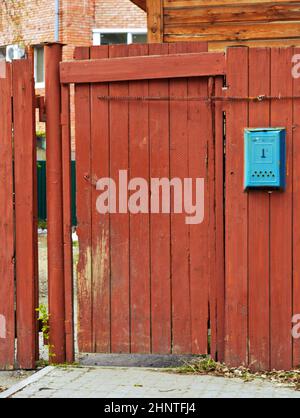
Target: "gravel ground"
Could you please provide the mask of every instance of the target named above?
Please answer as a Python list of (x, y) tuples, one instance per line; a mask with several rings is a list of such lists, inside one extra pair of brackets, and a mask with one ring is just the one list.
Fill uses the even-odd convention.
[(0, 392), (2, 392), (7, 389), (13, 386), (23, 380), (34, 374), (34, 372), (24, 371), (15, 371), (11, 372), (0, 372)]

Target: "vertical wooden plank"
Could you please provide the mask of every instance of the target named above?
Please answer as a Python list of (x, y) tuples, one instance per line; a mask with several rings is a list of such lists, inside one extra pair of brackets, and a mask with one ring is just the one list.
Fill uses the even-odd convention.
[(70, 105), (70, 85), (62, 85), (61, 89), (62, 99), (62, 159), (63, 181), (63, 190), (64, 204), (63, 208), (64, 240), (64, 269), (65, 291), (65, 322), (66, 344), (66, 360), (70, 363), (74, 361), (74, 315), (73, 310), (74, 306), (73, 283), (73, 262), (72, 239), (72, 199), (71, 195), (72, 191), (71, 182), (71, 133), (70, 114), (71, 110)]
[[(127, 210), (127, 213), (119, 213), (111, 216), (111, 344), (112, 352), (130, 353), (130, 280), (129, 276), (130, 266), (129, 261), (130, 241), (129, 214)], [(111, 100), (110, 105), (110, 166), (111, 176), (119, 186), (119, 170), (129, 170), (129, 104), (125, 101)], [(117, 82), (115, 83), (110, 83), (109, 94), (114, 97), (128, 96), (129, 90), (128, 82)], [(109, 56), (112, 58), (128, 56), (128, 47), (124, 45), (112, 45), (109, 49)], [(117, 199), (118, 207), (120, 204), (119, 197)]]
[[(189, 259), (190, 255), (189, 246), (189, 229), (185, 223), (185, 213), (179, 214), (172, 213), (171, 218), (171, 236), (172, 280), (172, 349), (174, 354), (192, 353), (191, 334), (191, 311), (190, 300), (191, 296), (190, 291), (190, 270)], [(178, 178), (183, 181), (189, 175), (188, 164), (188, 105), (187, 101), (179, 101), (171, 100), (170, 105), (170, 167), (171, 178)], [(188, 91), (188, 84), (187, 79), (180, 79), (176, 80), (170, 80), (170, 98), (179, 97), (187, 97)], [(169, 53), (186, 53), (186, 44), (171, 44), (169, 47)], [(172, 212), (174, 212), (174, 192), (171, 195)]]
[[(239, 366), (248, 363), (248, 196), (243, 189), (243, 166), (241, 162), (243, 154), (243, 138), (244, 128), (248, 126), (248, 102), (231, 102), (226, 105), (227, 117), (226, 154), (226, 207), (225, 211), (226, 221), (226, 346), (225, 361), (232, 366)], [(228, 96), (248, 97), (248, 48), (237, 47), (227, 49), (227, 72)]]
[[(152, 342), (152, 353), (167, 354), (171, 353), (171, 297), (170, 230), (170, 214), (151, 214), (150, 230), (151, 234), (151, 316)], [(150, 177), (154, 179), (170, 178), (169, 153), (169, 101), (149, 102), (149, 128), (150, 150)], [(149, 82), (149, 97), (168, 97), (169, 93), (169, 84), (168, 80), (154, 80)], [(169, 50), (168, 44), (150, 44), (149, 49), (149, 55), (167, 55)]]
[[(131, 353), (149, 353), (151, 349), (150, 309), (150, 237), (149, 214), (142, 213), (136, 214), (130, 213), (130, 283), (131, 289), (130, 293), (131, 307)], [(149, 181), (149, 143), (148, 102), (132, 101), (129, 105), (129, 131), (130, 165), (130, 179), (139, 177)], [(129, 95), (134, 97), (139, 96), (148, 96), (148, 81), (138, 81), (129, 83)], [(129, 50), (129, 56), (148, 55), (148, 45), (130, 45)]]
[(12, 136), (11, 75), (11, 65), (4, 62), (0, 62), (0, 238), (1, 242), (0, 251), (0, 370), (6, 370), (14, 368), (15, 354), (15, 315), (14, 302), (15, 298), (14, 279), (14, 224), (13, 201), (13, 170)]
[[(93, 345), (93, 320), (92, 277), (92, 234), (91, 215), (92, 193), (91, 164), (91, 144), (90, 85), (75, 85), (75, 126), (76, 148), (76, 157), (77, 165), (76, 169), (77, 185), (77, 212), (78, 224), (77, 231), (79, 239), (79, 258), (77, 274), (78, 288), (78, 343), (80, 352), (92, 352), (94, 348)], [(82, 47), (75, 50), (75, 59), (89, 59), (90, 55), (90, 48), (86, 47)]]
[[(215, 233), (214, 237), (215, 253), (215, 266), (214, 277), (211, 277), (210, 306), (211, 345), (211, 356), (222, 363), (224, 360), (224, 354), (225, 314), (225, 266), (224, 219), (224, 167), (224, 103), (216, 100), (214, 108), (214, 116), (215, 156)], [(220, 98), (224, 94), (222, 90), (224, 81), (220, 77), (215, 79), (214, 94)]]
[[(269, 193), (265, 191), (251, 191), (249, 194), (249, 362), (252, 369), (259, 370), (268, 370), (270, 367), (270, 329), (269, 292), (270, 280), (269, 262), (270, 254), (269, 250), (270, 224), (270, 200)], [(265, 48), (261, 49), (249, 49), (249, 96), (270, 95), (270, 49)], [(259, 103), (250, 103), (249, 108), (249, 126), (255, 128), (261, 128), (270, 126), (270, 103), (267, 101)]]
[(147, 12), (148, 24), (147, 22), (148, 28), (148, 43), (159, 43), (163, 42), (163, 21), (164, 17), (163, 12), (163, 0), (147, 0)]
[[(92, 204), (91, 208), (92, 218), (92, 292), (93, 314), (93, 351), (106, 353), (110, 351), (110, 337), (111, 333), (110, 328), (110, 233), (110, 218), (109, 214), (104, 215), (99, 213), (96, 209), (96, 203), (99, 193), (94, 184), (92, 188)], [(108, 84), (91, 84), (91, 178), (93, 182), (101, 178), (106, 178), (110, 176), (109, 163), (110, 154), (109, 145), (109, 107), (107, 100), (99, 100), (98, 96), (104, 95), (108, 95)], [(108, 46), (92, 47), (90, 53), (90, 59), (108, 58)]]
[[(292, 199), (293, 177), (293, 163), (292, 159), (293, 143), (292, 131), (293, 113), (292, 100), (273, 100), (271, 106), (271, 122), (272, 126), (282, 126), (287, 128), (287, 186), (285, 191), (281, 193), (273, 193), (271, 197), (270, 242), (271, 247), (270, 251), (271, 295), (271, 368), (280, 369), (290, 369), (292, 365), (292, 343), (291, 328), (292, 306)], [(292, 48), (273, 48), (271, 55), (271, 94), (274, 96), (291, 96), (293, 91), (293, 80), (291, 76)]]
[[(300, 210), (300, 180), (299, 182), (300, 174), (300, 100), (295, 98), (293, 105), (293, 315), (300, 315), (300, 220), (299, 216)], [(299, 367), (300, 363), (300, 339), (295, 339), (293, 345), (293, 367)], [(300, 96), (300, 79), (293, 79), (293, 96)], [(300, 48), (295, 48), (292, 54), (300, 54)]]
[[(13, 89), (14, 111), (14, 128), (15, 196), (16, 247), (16, 273), (17, 321), (17, 358), (19, 367), (25, 369), (35, 369), (36, 353), (36, 335), (37, 331), (36, 310), (36, 288), (38, 284), (36, 274), (37, 270), (36, 265), (36, 231), (37, 227), (34, 217), (36, 210), (35, 206), (37, 203), (34, 199), (35, 194), (36, 170), (35, 108), (32, 62), (25, 60), (13, 61)], [(26, 237), (26, 245), (24, 245), (24, 237)]]
[[(211, 104), (207, 101), (202, 100), (198, 101), (188, 101), (188, 127), (187, 132), (188, 136), (187, 140), (188, 152), (188, 177), (193, 179), (194, 183), (198, 177), (205, 179), (205, 189), (204, 204), (205, 208), (204, 220), (201, 224), (186, 226), (189, 232), (190, 291), (192, 354), (208, 354), (208, 348), (209, 300), (209, 287), (213, 274), (211, 262), (212, 252), (214, 249), (214, 189), (213, 185), (214, 179), (214, 153), (212, 123), (212, 109)], [(206, 77), (188, 79), (188, 86), (187, 95), (190, 97), (208, 97), (209, 93), (208, 88), (208, 77)], [(203, 52), (207, 51), (207, 43), (191, 43), (186, 46), (186, 53)], [(193, 187), (193, 193), (195, 193), (195, 187)]]

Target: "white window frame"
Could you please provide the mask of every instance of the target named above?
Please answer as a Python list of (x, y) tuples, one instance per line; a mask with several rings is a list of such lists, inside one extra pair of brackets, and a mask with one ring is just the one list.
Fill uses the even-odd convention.
[(101, 45), (101, 34), (122, 34), (127, 33), (127, 44), (132, 44), (133, 42), (133, 35), (137, 35), (141, 34), (143, 35), (147, 35), (147, 28), (105, 28), (101, 29), (94, 29), (93, 32), (93, 46), (97, 46)]
[[(34, 74), (36, 77), (37, 71), (37, 48), (44, 48), (43, 45), (36, 45), (32, 48), (34, 48)], [(40, 89), (44, 89), (45, 87), (45, 79), (44, 82), (35, 82), (35, 88)], [(44, 79), (45, 77), (45, 61), (44, 63)]]

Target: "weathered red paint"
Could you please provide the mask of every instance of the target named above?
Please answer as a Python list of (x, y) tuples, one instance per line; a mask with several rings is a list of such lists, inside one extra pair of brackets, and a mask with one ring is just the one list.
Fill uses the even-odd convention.
[[(277, 126), (281, 125), (287, 128), (287, 186), (284, 193), (273, 193), (271, 197), (270, 218), (270, 273), (271, 281), (270, 285), (271, 347), (271, 368), (288, 369), (292, 368), (292, 338), (291, 329), (293, 278), (292, 252), (293, 236), (292, 210), (293, 200), (293, 130), (293, 100), (278, 100), (271, 103), (271, 126)], [(291, 67), (293, 48), (274, 48), (271, 52), (271, 95), (293, 96), (293, 79), (291, 75)]]
[[(205, 176), (207, 172), (206, 159), (209, 148), (213, 148), (213, 131), (210, 105), (201, 102), (199, 112), (196, 103), (172, 102), (150, 103), (99, 100), (99, 96), (143, 96), (163, 94), (168, 96), (172, 90), (174, 95), (208, 95), (208, 79), (161, 80), (158, 71), (157, 80), (143, 80), (85, 84), (77, 83), (75, 87), (78, 201), (78, 217), (81, 255), (79, 265), (79, 343), (81, 351), (149, 353), (206, 353), (208, 349), (209, 289), (210, 259), (209, 230), (214, 234), (213, 222), (205, 222), (203, 235), (201, 225), (194, 230), (185, 224), (185, 215), (135, 215), (131, 214), (103, 215), (96, 214), (96, 179), (109, 176), (117, 179), (119, 170), (129, 170), (129, 178), (171, 177)], [(104, 58), (108, 54), (110, 58), (155, 55), (201, 52), (206, 50), (207, 44), (178, 44), (175, 49), (167, 45), (143, 45), (94, 47), (82, 54), (82, 48), (76, 50), (76, 57)], [(207, 189), (210, 198), (207, 205), (207, 210), (214, 219), (214, 164), (212, 159)], [(202, 124), (208, 124), (209, 129), (201, 133)], [(182, 142), (182, 132), (190, 144)], [(182, 237), (186, 235), (186, 245)], [(85, 257), (88, 251), (91, 258)], [(184, 148), (186, 157), (181, 153)]]
[[(16, 367), (28, 369), (35, 368), (38, 352), (37, 312), (38, 302), (37, 228), (36, 170), (35, 103), (32, 64), (28, 59), (9, 64), (4, 62), (0, 63), (0, 175), (0, 301), (0, 370), (8, 370)], [(17, 354), (14, 350), (17, 336)]]
[(65, 352), (66, 348), (65, 339), (65, 297), (64, 274), (64, 251), (63, 206), (62, 158), (61, 112), (61, 93), (59, 75), (59, 64), (62, 60), (62, 45), (56, 44), (45, 45), (46, 100), (47, 118), (46, 128), (47, 136), (47, 207), (48, 229), (48, 277), (50, 325), (50, 343), (54, 357), (50, 360), (56, 363), (61, 363), (65, 362)]
[[(293, 315), (300, 315), (300, 237), (299, 233), (300, 229), (300, 219), (298, 215), (300, 212), (300, 180), (299, 182), (300, 174), (300, 101), (295, 99), (293, 106), (293, 312), (292, 310)], [(293, 341), (293, 366), (297, 368), (300, 364), (300, 338)], [(300, 95), (300, 85), (299, 80), (294, 80), (293, 85), (293, 95), (298, 96)], [(300, 48), (295, 48), (292, 54), (300, 54)]]
[(70, 103), (70, 85), (62, 85), (61, 90), (62, 122), (62, 165), (63, 187), (63, 212), (64, 256), (64, 271), (65, 315), (66, 361), (69, 362), (74, 362), (74, 320), (73, 309), (74, 305), (73, 284), (73, 262), (72, 239), (72, 217), (71, 213), (72, 209), (71, 196), (71, 133), (70, 114), (71, 110)]
[[(171, 320), (172, 313), (171, 306), (171, 256), (170, 252), (171, 238), (170, 231), (171, 219), (169, 214), (159, 214), (151, 219), (150, 228), (151, 268), (151, 311), (152, 333), (152, 352), (157, 353), (169, 354), (171, 351), (172, 329)], [(149, 134), (151, 139), (150, 144), (150, 176), (153, 178), (169, 178), (170, 174), (169, 147), (169, 131), (170, 127), (169, 118), (169, 105), (166, 101), (165, 102), (149, 103)], [(153, 80), (149, 82), (149, 96), (169, 96), (169, 84), (162, 80)], [(169, 53), (169, 44), (149, 44), (149, 54), (165, 56)], [(158, 128), (157, 121), (159, 120), (163, 121)]]
[(0, 145), (0, 238), (1, 242), (0, 251), (0, 370), (14, 368), (15, 357), (14, 353), (15, 349), (15, 339), (14, 282), (14, 224), (13, 201), (13, 180), (12, 161), (13, 157), (12, 140), (11, 86), (11, 65), (1, 62), (0, 77), (0, 130), (1, 134)]
[[(92, 251), (91, 247), (92, 243), (91, 207), (92, 191), (91, 160), (91, 128), (90, 105), (90, 85), (75, 85), (75, 107), (76, 117), (75, 121), (76, 141), (76, 153), (77, 209), (79, 245), (80, 252), (77, 270), (78, 294), (78, 304), (84, 309), (79, 309), (78, 316), (78, 340), (81, 352), (93, 352), (93, 311), (92, 276), (92, 261), (91, 257)], [(89, 59), (90, 55), (90, 48), (85, 47), (75, 49), (75, 60)]]
[[(247, 245), (248, 223), (248, 196), (243, 190), (243, 166), (242, 162), (243, 150), (243, 129), (248, 126), (248, 102), (229, 102), (226, 107), (227, 122), (226, 151), (226, 184), (225, 219), (226, 225), (225, 250), (225, 279), (226, 307), (225, 314), (226, 320), (225, 329), (226, 335), (225, 360), (234, 365), (248, 364), (248, 252)], [(230, 48), (227, 53), (227, 83), (229, 87), (227, 91), (228, 96), (248, 97), (248, 48)]]
[(14, 163), (15, 201), (15, 225), (16, 247), (16, 289), (17, 311), (17, 359), (19, 367), (25, 369), (34, 369), (37, 356), (36, 336), (37, 332), (37, 289), (38, 285), (37, 270), (37, 222), (36, 215), (37, 211), (36, 190), (36, 145), (35, 122), (35, 102), (32, 63), (28, 60), (14, 61), (12, 65), (13, 74), (12, 83), (13, 87), (14, 145)]
[[(113, 352), (130, 353), (130, 243), (130, 223), (129, 214), (117, 214), (110, 217), (110, 244), (111, 310), (111, 349)], [(129, 165), (129, 105), (118, 101), (109, 103), (109, 131), (112, 133), (109, 135), (110, 157), (110, 175), (114, 178), (118, 177), (118, 169), (128, 169)], [(109, 94), (117, 96), (128, 96), (129, 86), (127, 82), (110, 83), (108, 88)], [(121, 45), (116, 45), (109, 48), (109, 56), (112, 58), (124, 56), (128, 56), (128, 47)], [(122, 316), (118, 315), (120, 310), (122, 310)]]
[[(292, 316), (299, 313), (299, 275), (298, 180), (298, 98), (252, 102), (246, 97), (260, 95), (299, 96), (300, 82), (291, 78), (291, 59), (297, 48), (267, 49), (229, 48), (226, 58), (227, 94), (222, 89), (222, 77), (160, 79), (161, 69), (153, 72), (151, 80), (126, 80), (101, 83), (75, 83), (78, 212), (80, 248), (78, 272), (79, 336), (80, 351), (95, 352), (184, 353), (207, 353), (209, 327), (211, 331), (211, 355), (232, 365), (249, 365), (255, 369), (288, 369), (299, 364), (299, 342), (291, 337)], [(0, 143), (0, 197), (5, 193), (6, 206), (0, 205), (0, 234), (7, 246), (0, 246), (0, 369), (14, 367), (14, 249), (16, 244), (18, 359), (21, 367), (33, 367), (36, 356), (36, 314), (34, 310), (37, 303), (36, 268), (34, 110), (32, 71), (28, 62), (6, 65), (6, 78), (0, 80), (0, 128), (4, 134)], [(55, 361), (72, 361), (74, 352), (73, 327), (73, 293), (70, 208), (70, 99), (68, 85), (59, 86), (58, 67), (62, 47), (49, 44), (46, 48), (47, 87), (48, 161), (50, 167), (48, 204), (50, 208), (49, 225), (49, 260), (51, 339), (56, 354)], [(185, 226), (183, 215), (122, 215), (100, 216), (96, 211), (96, 179), (106, 176), (116, 177), (120, 169), (129, 169), (129, 177), (206, 177), (206, 218), (201, 226)], [(243, 128), (269, 125), (287, 127), (287, 190), (279, 193), (243, 192)], [(203, 51), (206, 45), (188, 44), (78, 48), (75, 59), (103, 59), (147, 55), (187, 54)], [(225, 96), (229, 101), (127, 101), (100, 100), (98, 96)], [(12, 95), (14, 104), (16, 219), (15, 226), (12, 202), (13, 179), (12, 164), (12, 117), (10, 104)], [(223, 110), (226, 114), (226, 154), (224, 154)], [(22, 238), (25, 234), (31, 242), (25, 249)], [(244, 97), (246, 100), (230, 100), (231, 96)], [(20, 126), (26, 126), (26, 142)], [(26, 210), (26, 226), (21, 214)], [(26, 187), (19, 186), (25, 180)]]
[[(270, 256), (269, 242), (270, 224), (270, 196), (268, 192), (252, 192), (249, 196), (249, 279), (249, 362), (252, 368), (260, 370), (270, 368), (270, 337), (269, 333), (270, 321), (269, 303), (270, 273), (270, 266), (268, 261)], [(263, 90), (266, 94), (270, 94), (271, 58), (269, 49), (249, 49), (249, 94), (252, 96), (259, 96)], [(262, 104), (254, 103), (249, 104), (249, 126), (254, 127), (262, 127), (270, 125), (270, 107), (268, 101)], [(258, 71), (260, 76), (256, 77)], [(255, 259), (255, 263), (250, 261)]]

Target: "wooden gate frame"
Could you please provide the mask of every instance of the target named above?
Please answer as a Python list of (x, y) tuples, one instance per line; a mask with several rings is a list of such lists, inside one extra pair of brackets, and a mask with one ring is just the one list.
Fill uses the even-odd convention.
[[(165, 56), (147, 56), (92, 60), (85, 53), (85, 48), (77, 48), (77, 52), (84, 61), (63, 62), (59, 63), (62, 52), (62, 44), (50, 44), (45, 46), (46, 80), (47, 134), (47, 143), (52, 142), (52, 147), (47, 149), (48, 171), (55, 172), (57, 176), (48, 178), (49, 185), (61, 182), (59, 187), (48, 188), (48, 205), (56, 205), (56, 211), (63, 214), (63, 226), (58, 228), (55, 232), (48, 228), (48, 243), (50, 252), (56, 251), (58, 264), (49, 263), (49, 288), (54, 290), (60, 296), (56, 299), (50, 294), (49, 308), (50, 314), (50, 342), (55, 355), (53, 362), (74, 361), (74, 340), (72, 276), (73, 267), (72, 259), (71, 222), (71, 187), (70, 174), (71, 170), (70, 129), (70, 84), (76, 82), (81, 83), (118, 81), (125, 80), (139, 80), (163, 78), (202, 77), (224, 76), (226, 67), (225, 53), (209, 53), (177, 54)], [(211, 309), (213, 321), (218, 321), (216, 328), (220, 332), (212, 337), (212, 347), (213, 357), (218, 351), (218, 359), (223, 360), (224, 337), (222, 333), (224, 316), (221, 312), (223, 308), (223, 301), (217, 305), (219, 298), (216, 294), (223, 295), (223, 263), (219, 265), (216, 273), (217, 281), (211, 288), (215, 296), (211, 298), (211, 303), (216, 305)], [(217, 254), (223, 258), (222, 224), (223, 220), (223, 197), (217, 204), (219, 235)], [(223, 193), (223, 159), (218, 159), (219, 166), (217, 170), (220, 176), (216, 186)], [(221, 109), (217, 106), (219, 116), (215, 122), (217, 132), (223, 132), (223, 121)], [(48, 223), (58, 221), (53, 207), (53, 218), (49, 214)], [(221, 94), (223, 84), (218, 82), (216, 86), (216, 93)], [(217, 144), (222, 150), (223, 146), (222, 140)], [(57, 106), (60, 91), (61, 103)], [(49, 115), (50, 110), (53, 115), (50, 122)], [(59, 177), (57, 169), (64, 175)], [(58, 144), (61, 142), (62, 146), (59, 150)], [(61, 298), (64, 293), (65, 299)]]

